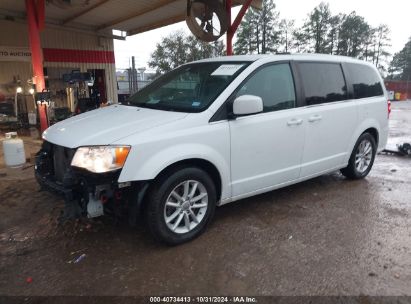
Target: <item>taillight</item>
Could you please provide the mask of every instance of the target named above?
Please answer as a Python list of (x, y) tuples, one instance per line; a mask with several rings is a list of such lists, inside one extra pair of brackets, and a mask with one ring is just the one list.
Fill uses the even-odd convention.
[(391, 109), (391, 101), (389, 100), (387, 100), (387, 105), (388, 115), (388, 119), (390, 117)]

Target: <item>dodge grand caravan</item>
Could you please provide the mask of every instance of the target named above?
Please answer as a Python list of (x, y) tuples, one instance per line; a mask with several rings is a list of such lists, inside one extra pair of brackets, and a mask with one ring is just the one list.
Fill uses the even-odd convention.
[(115, 105), (82, 114), (53, 125), (43, 133), (44, 143), (36, 158), (35, 175), (41, 186), (65, 196), (65, 217), (86, 216), (92, 217), (108, 214), (124, 218), (133, 224), (139, 217), (144, 218), (154, 237), (168, 244), (179, 244), (194, 238), (204, 231), (217, 206), (289, 185), (337, 170), (350, 179), (364, 178), (370, 172), (376, 153), (386, 145), (390, 107), (382, 80), (375, 67), (365, 62), (349, 58), (324, 55), (265, 55), (261, 56), (238, 56), (209, 59), (186, 64), (162, 76), (135, 94), (123, 105)]

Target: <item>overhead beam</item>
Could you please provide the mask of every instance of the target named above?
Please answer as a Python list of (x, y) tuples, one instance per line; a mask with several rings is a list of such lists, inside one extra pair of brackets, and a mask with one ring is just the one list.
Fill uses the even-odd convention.
[(63, 20), (61, 24), (64, 25), (86, 14), (97, 8), (106, 3), (110, 1), (111, 0), (100, 0), (100, 1), (91, 6), (84, 10), (64, 20)]
[(154, 5), (141, 10), (136, 12), (134, 12), (126, 16), (118, 18), (114, 20), (104, 24), (99, 25), (96, 29), (98, 31), (108, 28), (110, 28), (115, 25), (119, 24), (123, 22), (140, 16), (160, 8), (165, 5), (175, 2), (177, 0), (162, 0), (160, 1)]
[[(47, 28), (52, 28), (60, 30), (65, 30), (69, 29), (74, 32), (86, 34), (91, 35), (98, 35), (96, 36), (107, 38), (120, 40), (124, 40), (127, 38), (124, 36), (120, 36), (107, 33), (97, 33), (93, 30), (89, 29), (81, 28), (70, 26), (65, 26), (63, 27), (60, 23), (49, 21), (44, 22)], [(13, 22), (21, 23), (25, 24), (27, 23), (27, 19), (25, 15), (20, 15), (14, 14), (16, 15), (4, 14), (1, 9), (0, 12), (0, 20), (5, 20)]]
[(179, 22), (185, 20), (186, 16), (186, 14), (181, 14), (183, 15), (174, 16), (167, 19), (164, 19), (158, 22), (153, 23), (144, 26), (138, 27), (129, 31), (127, 31), (127, 36), (129, 36), (133, 35), (152, 30), (165, 26)]

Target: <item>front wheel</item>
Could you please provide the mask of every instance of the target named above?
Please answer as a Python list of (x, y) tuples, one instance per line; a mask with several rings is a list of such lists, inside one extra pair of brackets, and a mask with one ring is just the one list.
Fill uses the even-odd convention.
[(202, 233), (211, 219), (214, 213), (216, 202), (216, 190), (213, 182), (207, 173), (200, 169), (195, 167), (184, 168), (163, 176), (156, 180), (149, 194), (149, 198), (148, 205), (146, 209), (146, 218), (149, 230), (155, 238), (169, 245), (175, 245), (186, 242), (196, 237)]
[(353, 150), (349, 160), (348, 167), (341, 169), (341, 173), (348, 178), (353, 179), (358, 179), (363, 178), (368, 175), (372, 167), (375, 158), (376, 150), (376, 143), (374, 138), (371, 134), (367, 133), (363, 133), (359, 138), (356, 143)]

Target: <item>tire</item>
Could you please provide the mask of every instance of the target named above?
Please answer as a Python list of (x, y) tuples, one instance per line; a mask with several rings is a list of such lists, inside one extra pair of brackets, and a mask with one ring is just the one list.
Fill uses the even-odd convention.
[[(375, 138), (369, 133), (363, 133), (358, 139), (351, 154), (348, 165), (347, 167), (340, 170), (342, 174), (346, 177), (350, 179), (360, 179), (366, 177), (370, 171), (373, 165), (377, 148)], [(369, 148), (372, 149), (368, 152), (367, 152)]]
[(189, 241), (199, 236), (205, 229), (211, 220), (214, 214), (216, 203), (216, 191), (214, 183), (208, 174), (200, 168), (194, 167), (187, 167), (162, 175), (155, 181), (148, 194), (148, 203), (145, 214), (147, 226), (154, 238), (168, 245), (178, 245)]

